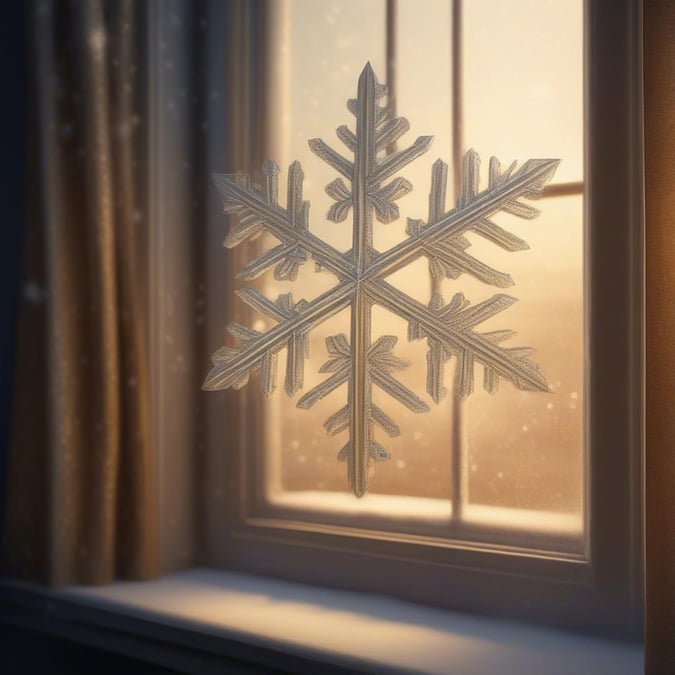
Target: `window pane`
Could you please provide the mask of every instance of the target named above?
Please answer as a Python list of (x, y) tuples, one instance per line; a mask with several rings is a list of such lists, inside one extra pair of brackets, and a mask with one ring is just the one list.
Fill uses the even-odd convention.
[(550, 394), (522, 392), (506, 384), (493, 396), (479, 389), (463, 404), (464, 435), (469, 502), (497, 506), (581, 513), (582, 502), (583, 466), (583, 411), (584, 407), (583, 364), (583, 201), (580, 195), (543, 200), (538, 204), (543, 215), (519, 229), (532, 247), (515, 255), (485, 249), (485, 259), (489, 255), (499, 270), (511, 261), (510, 269), (516, 283), (512, 292), (519, 300), (512, 307), (482, 324), (482, 331), (511, 327), (518, 330), (513, 342), (536, 347), (534, 359), (543, 370), (552, 390)]
[(555, 182), (583, 181), (583, 0), (472, 0), (464, 2), (464, 70), (465, 142), (485, 158), (494, 155), (508, 162), (511, 158), (556, 157), (562, 160), (554, 178)]
[[(327, 436), (322, 423), (346, 403), (344, 385), (307, 410), (300, 410), (280, 389), (264, 405), (267, 494), (275, 502), (347, 513), (357, 511), (450, 519), (459, 499), (467, 521), (511, 522), (527, 527), (581, 530), (584, 456), (583, 197), (579, 195), (543, 199), (535, 204), (543, 213), (536, 221), (498, 214), (493, 221), (530, 243), (528, 251), (508, 252), (477, 236), (468, 234), (470, 255), (513, 277), (515, 287), (501, 290), (466, 276), (432, 283), (425, 258), (389, 277), (388, 281), (426, 305), (435, 289), (447, 302), (460, 291), (473, 305), (504, 291), (520, 301), (476, 328), (479, 333), (508, 327), (518, 333), (506, 346), (530, 346), (551, 387), (551, 394), (522, 392), (505, 381), (493, 396), (482, 391), (483, 369), (476, 366), (474, 394), (453, 407), (453, 359), (448, 362), (444, 379), (450, 395), (427, 413), (414, 414), (376, 388), (373, 400), (401, 426), (401, 436), (392, 439), (375, 432), (392, 457), (378, 465), (367, 495), (359, 501), (348, 492), (345, 464), (335, 460), (345, 435)], [(510, 0), (464, 2), (461, 104), (464, 148), (452, 148), (452, 106), (451, 3), (440, 0), (426, 4), (424, 13), (410, 0), (398, 0), (396, 43), (396, 112), (410, 120), (411, 131), (398, 142), (403, 147), (420, 135), (435, 135), (433, 150), (401, 171), (415, 189), (398, 202), (402, 217), (397, 223), (375, 226), (375, 248), (385, 250), (405, 238), (406, 217), (427, 219), (431, 164), (440, 156), (449, 164), (448, 208), (452, 207), (453, 162), (471, 146), (483, 159), (481, 189), (486, 188), (488, 157), (496, 154), (503, 164), (541, 157), (559, 157), (562, 161), (553, 182), (582, 181), (583, 154), (582, 5), (565, 0), (545, 3)], [(290, 0), (277, 60), (285, 65), (283, 82), (278, 83), (271, 154), (285, 168), (294, 158), (301, 161), (305, 175), (305, 199), (310, 200), (310, 228), (317, 235), (345, 252), (351, 245), (351, 219), (336, 225), (324, 217), (333, 202), (323, 190), (336, 176), (336, 172), (311, 153), (306, 140), (319, 137), (348, 155), (335, 139), (334, 128), (354, 122), (344, 103), (355, 95), (357, 75), (368, 60), (382, 82), (385, 78), (386, 23), (384, 2), (322, 2)], [(396, 378), (426, 400), (426, 341), (407, 341), (407, 324), (387, 311), (374, 308), (372, 339), (385, 334), (398, 337), (395, 353), (412, 364)], [(292, 291), (295, 300), (313, 298), (335, 285), (335, 277), (304, 265), (296, 282), (279, 282), (266, 274), (261, 287), (269, 298)], [(304, 392), (327, 378), (318, 370), (327, 359), (325, 337), (349, 331), (349, 313), (345, 310), (311, 332)], [(569, 516), (563, 523), (550, 518), (552, 512)], [(285, 194), (285, 170), (279, 188)]]

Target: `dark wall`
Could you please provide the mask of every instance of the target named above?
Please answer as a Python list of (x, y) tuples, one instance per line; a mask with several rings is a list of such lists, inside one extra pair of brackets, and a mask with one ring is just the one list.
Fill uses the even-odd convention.
[(0, 257), (0, 541), (3, 533), (2, 511), (4, 504), (7, 447), (9, 432), (10, 408), (13, 374), (14, 338), (17, 293), (19, 284), (20, 257), (24, 194), (24, 84), (26, 73), (24, 30), (24, 5), (20, 2), (8, 2), (0, 6)]

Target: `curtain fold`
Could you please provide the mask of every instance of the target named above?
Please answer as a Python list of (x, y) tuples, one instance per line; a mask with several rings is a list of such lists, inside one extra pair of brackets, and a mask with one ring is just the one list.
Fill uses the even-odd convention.
[(10, 458), (4, 567), (13, 574), (54, 585), (108, 582), (116, 578), (149, 578), (158, 572), (157, 494), (149, 422), (148, 341), (147, 337), (146, 210), (140, 196), (145, 158), (139, 131), (143, 103), (141, 46), (142, 4), (132, 0), (67, 2), (40, 0), (27, 8), (31, 66), (29, 144), (31, 202), (26, 230), (23, 293), (19, 313), (13, 429)]
[(644, 96), (646, 237), (646, 324), (647, 334), (646, 377), (647, 392), (646, 409), (646, 599), (645, 670), (648, 675), (675, 673), (675, 280), (675, 3), (669, 0), (644, 0)]

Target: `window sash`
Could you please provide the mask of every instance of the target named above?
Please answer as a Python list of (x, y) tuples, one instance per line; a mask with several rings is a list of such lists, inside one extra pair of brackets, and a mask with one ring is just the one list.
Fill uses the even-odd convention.
[[(279, 478), (270, 467), (270, 459), (265, 452), (257, 453), (253, 448), (246, 454), (257, 458), (251, 465), (252, 473), (266, 474), (265, 482), (252, 480), (250, 486), (256, 512), (285, 519), (377, 529), (405, 532), (406, 526), (420, 532), (432, 533), (440, 539), (454, 537), (481, 540), (485, 538), (485, 532), (501, 533), (498, 539), (537, 548), (554, 547), (557, 552), (577, 554), (583, 551), (582, 531), (562, 522), (561, 514), (525, 509), (504, 508), (499, 515), (496, 508), (482, 508), (467, 501), (467, 449), (462, 442), (463, 409), (457, 397), (452, 397), (450, 403), (452, 407), (453, 428), (448, 447), (451, 458), (451, 486), (450, 509), (445, 509), (446, 501), (399, 497), (407, 503), (408, 517), (394, 522), (386, 514), (386, 506), (393, 506), (385, 495), (369, 494), (369, 513), (358, 517), (347, 501), (339, 498), (339, 493), (315, 492), (316, 503), (311, 505), (308, 493), (301, 495), (281, 492), (272, 486)], [(462, 163), (466, 149), (463, 137), (464, 124), (463, 45), (463, 0), (450, 0), (451, 21), (448, 27), (451, 44), (451, 72), (448, 84), (452, 92), (452, 108), (450, 112), (452, 139), (451, 161), (453, 166), (454, 195), (461, 193)], [(383, 0), (385, 8), (385, 49), (387, 69), (386, 81), (396, 114), (398, 59), (397, 34), (398, 0)], [(544, 188), (542, 199), (584, 194), (584, 181), (552, 183)], [(278, 122), (273, 121), (269, 134), (278, 134)], [(266, 412), (256, 407), (256, 417), (266, 418)], [(504, 518), (507, 513), (513, 517), (514, 524), (509, 526)], [(259, 406), (257, 400), (252, 395), (247, 405)], [(266, 438), (255, 442), (256, 447), (265, 447)], [(447, 512), (443, 523), (439, 522), (440, 511)], [(491, 523), (485, 522), (488, 514), (495, 515)], [(463, 514), (466, 509), (472, 513), (467, 519)], [(433, 291), (440, 291), (439, 285), (434, 282)], [(430, 527), (429, 520), (438, 524)]]

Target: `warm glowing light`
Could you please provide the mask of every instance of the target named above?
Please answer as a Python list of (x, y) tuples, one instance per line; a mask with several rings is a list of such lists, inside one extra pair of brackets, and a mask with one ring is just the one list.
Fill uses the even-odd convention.
[[(554, 391), (550, 394), (526, 393), (504, 384), (494, 397), (479, 390), (462, 405), (462, 460), (466, 475), (467, 516), (507, 525), (521, 518), (535, 528), (581, 532), (584, 459), (583, 195), (546, 198), (535, 205), (544, 212), (536, 221), (509, 221), (509, 227), (530, 244), (530, 250), (510, 254), (470, 236), (473, 254), (513, 276), (517, 286), (509, 290), (520, 302), (479, 327), (484, 331), (517, 326), (520, 334), (511, 343), (536, 346), (536, 357)], [(474, 147), (484, 159), (494, 154), (505, 163), (535, 157), (561, 157), (556, 183), (583, 181), (582, 0), (475, 0), (463, 3), (463, 150)], [(453, 420), (450, 399), (428, 413), (416, 415), (401, 406), (394, 409), (403, 434), (386, 442), (393, 459), (380, 464), (369, 496), (358, 502), (345, 495), (344, 468), (334, 460), (342, 440), (327, 437), (321, 425), (345, 395), (339, 389), (309, 411), (297, 411), (293, 401), (278, 393), (265, 404), (268, 488), (273, 501), (319, 510), (397, 514), (424, 513), (431, 518), (446, 518), (450, 515)], [(309, 152), (307, 139), (325, 137), (348, 119), (344, 102), (353, 95), (358, 74), (367, 60), (383, 80), (385, 73), (385, 2), (290, 0), (277, 37), (277, 70), (285, 76), (275, 87), (277, 127), (270, 134), (276, 141), (269, 154), (286, 166), (296, 157), (305, 169), (305, 198), (311, 201), (310, 220), (316, 234), (345, 251), (351, 246), (351, 224), (341, 227), (323, 219), (331, 203), (323, 188), (335, 178), (333, 170)], [(397, 110), (411, 121), (411, 136), (434, 134), (432, 151), (401, 173), (417, 188), (400, 202), (402, 217), (398, 223), (376, 226), (375, 247), (384, 250), (404, 237), (405, 217), (426, 217), (430, 166), (440, 155), (452, 168), (450, 2), (428, 0), (422, 13), (414, 0), (399, 0), (397, 23)], [(424, 392), (426, 344), (407, 342), (405, 322), (376, 307), (373, 339), (385, 332), (400, 336), (396, 351), (414, 365), (399, 378), (415, 392)], [(345, 312), (311, 333), (310, 364), (305, 370), (305, 391), (319, 382), (326, 335), (349, 331)], [(331, 287), (332, 279), (306, 265), (294, 285), (266, 279), (265, 292), (269, 295), (292, 291), (310, 299)], [(412, 295), (427, 303), (432, 288), (425, 260), (400, 271), (397, 281)], [(460, 290), (473, 302), (488, 298), (495, 290), (465, 276), (443, 282), (441, 289), (446, 298)]]

